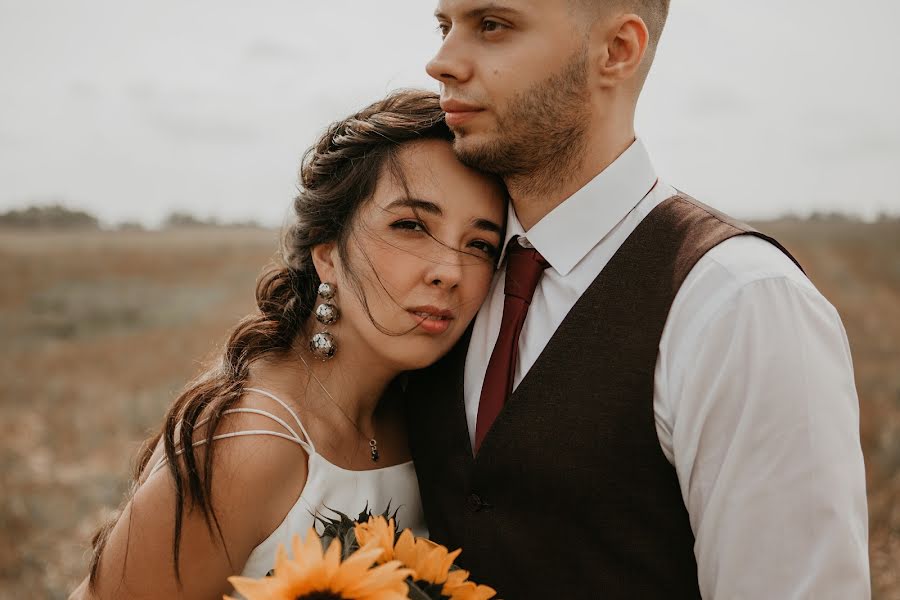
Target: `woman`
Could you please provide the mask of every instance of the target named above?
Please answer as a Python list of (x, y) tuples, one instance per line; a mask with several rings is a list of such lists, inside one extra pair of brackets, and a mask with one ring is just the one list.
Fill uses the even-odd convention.
[(388, 386), (405, 371), (425, 367), (442, 357), (462, 335), (487, 294), (501, 242), (506, 196), (500, 183), (459, 163), (435, 94), (402, 90), (331, 126), (304, 158), (301, 168), (301, 190), (294, 203), (296, 219), (283, 236), (281, 264), (263, 272), (257, 286), (258, 312), (245, 318), (232, 333), (220, 364), (193, 383), (169, 409), (161, 433), (149, 442), (139, 462), (132, 495), (119, 516), (95, 536), (91, 575), (72, 596), (78, 598), (220, 598), (231, 590), (225, 578), (236, 573), (259, 578), (273, 566), (276, 547), (314, 524), (313, 514), (327, 507), (354, 515), (367, 505), (375, 512), (398, 506), (400, 526), (424, 529), (415, 473), (408, 452), (401, 409), (394, 401), (379, 402)]

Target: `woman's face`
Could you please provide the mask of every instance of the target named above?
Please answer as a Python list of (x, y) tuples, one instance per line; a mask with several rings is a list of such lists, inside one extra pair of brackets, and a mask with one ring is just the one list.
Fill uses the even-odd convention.
[(381, 174), (373, 198), (359, 209), (347, 245), (347, 267), (342, 265), (336, 249), (330, 251), (332, 267), (319, 265), (320, 276), (337, 284), (341, 320), (331, 328), (341, 352), (347, 349), (365, 362), (379, 361), (398, 371), (427, 367), (448, 352), (465, 331), (488, 293), (501, 243), (506, 209), (506, 191), (496, 180), (467, 167), (456, 159), (450, 143), (436, 139), (404, 144), (396, 158), (404, 179), (398, 181), (387, 166)]

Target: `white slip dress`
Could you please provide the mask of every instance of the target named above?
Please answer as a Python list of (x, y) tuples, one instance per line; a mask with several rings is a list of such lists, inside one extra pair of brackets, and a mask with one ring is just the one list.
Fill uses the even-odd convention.
[[(366, 507), (374, 514), (382, 514), (390, 504), (391, 513), (397, 510), (397, 522), (400, 529), (410, 528), (417, 537), (427, 535), (415, 469), (412, 461), (378, 469), (359, 471), (345, 469), (330, 462), (318, 453), (312, 440), (296, 414), (286, 403), (268, 391), (257, 388), (245, 388), (245, 392), (252, 392), (268, 397), (286, 409), (296, 423), (296, 430), (284, 420), (266, 411), (252, 408), (227, 409), (223, 414), (247, 412), (268, 417), (284, 429), (286, 433), (264, 430), (252, 430), (235, 432), (214, 436), (212, 440), (250, 435), (270, 435), (290, 440), (301, 446), (308, 454), (308, 474), (306, 483), (298, 499), (272, 533), (252, 551), (240, 575), (253, 578), (263, 577), (274, 567), (277, 548), (283, 544), (291, 555), (290, 545), (293, 535), (305, 536), (311, 526), (322, 532), (321, 524), (316, 521), (315, 515), (334, 517), (333, 509), (355, 519)], [(154, 467), (151, 475), (166, 462), (164, 456)], [(203, 426), (205, 420), (197, 423), (195, 427)], [(201, 445), (206, 440), (200, 440), (193, 445)]]

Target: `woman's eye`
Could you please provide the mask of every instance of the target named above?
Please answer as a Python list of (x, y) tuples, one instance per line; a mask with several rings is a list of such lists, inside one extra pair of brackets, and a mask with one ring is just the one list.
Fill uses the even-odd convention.
[(413, 220), (402, 220), (391, 224), (391, 228), (400, 230), (419, 231), (425, 231), (425, 227), (421, 222)]
[(440, 34), (442, 39), (448, 35), (450, 28), (448, 24), (439, 23), (436, 28), (436, 31)]
[(470, 243), (470, 246), (475, 248), (485, 253), (488, 257), (495, 258), (498, 254), (498, 248), (492, 244), (480, 240)]

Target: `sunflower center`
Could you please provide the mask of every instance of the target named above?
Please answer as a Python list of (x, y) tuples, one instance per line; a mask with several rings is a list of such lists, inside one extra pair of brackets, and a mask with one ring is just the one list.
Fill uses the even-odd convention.
[(342, 596), (329, 591), (317, 591), (298, 596), (294, 600), (347, 600)]

